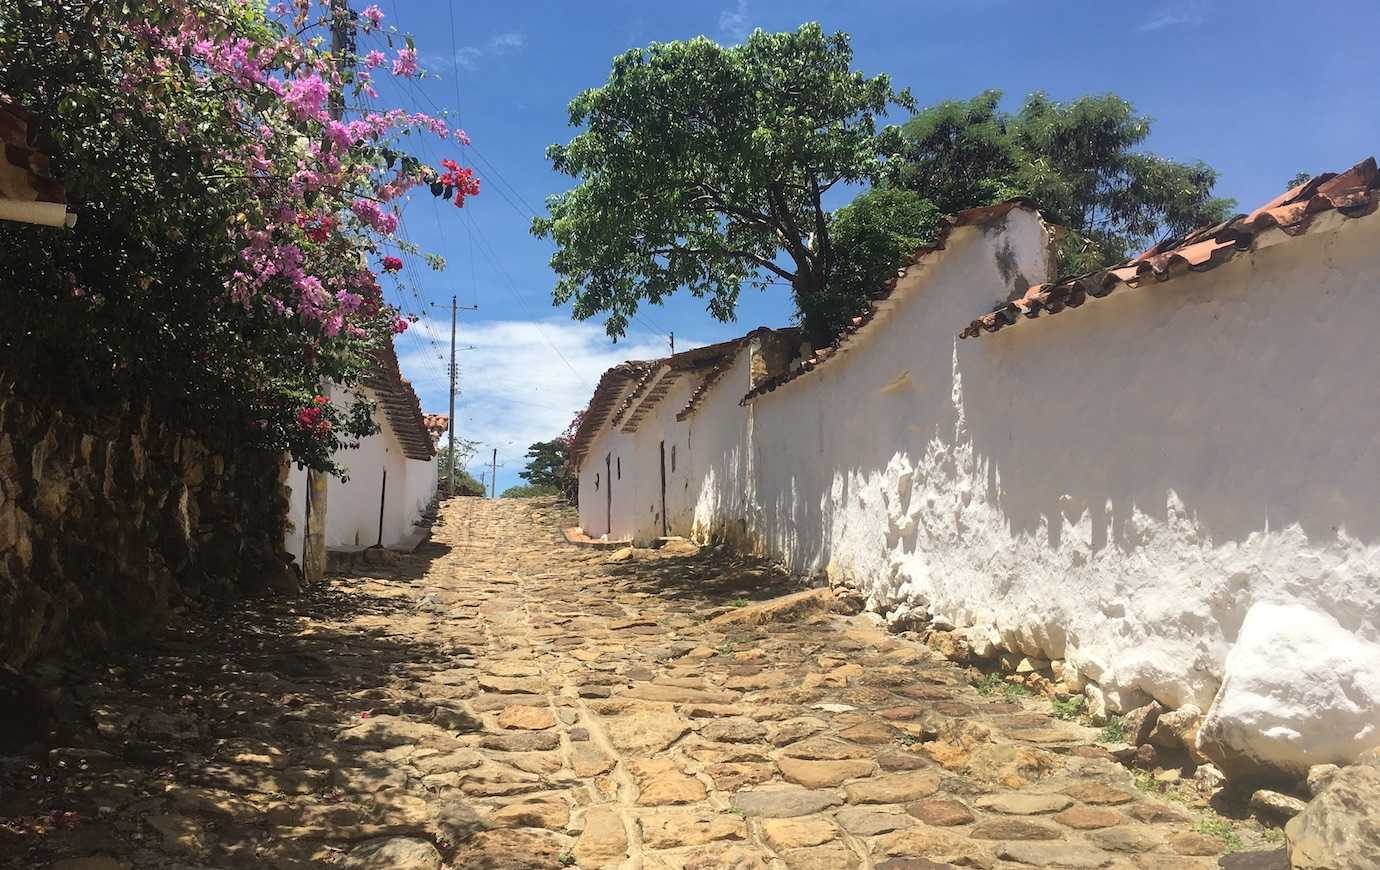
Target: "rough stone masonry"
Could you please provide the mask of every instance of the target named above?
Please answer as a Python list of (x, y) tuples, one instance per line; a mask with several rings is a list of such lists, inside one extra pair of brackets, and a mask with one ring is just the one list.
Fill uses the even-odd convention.
[(287, 504), (281, 479), (282, 462), (276, 455), (240, 448), (214, 433), (192, 436), (153, 401), (108, 400), (70, 385), (33, 386), (0, 383), (0, 665), (19, 668), (44, 651), (98, 649), (153, 630), (185, 596), (205, 593), (229, 596), (273, 589), (296, 590), (295, 574), (281, 552)]

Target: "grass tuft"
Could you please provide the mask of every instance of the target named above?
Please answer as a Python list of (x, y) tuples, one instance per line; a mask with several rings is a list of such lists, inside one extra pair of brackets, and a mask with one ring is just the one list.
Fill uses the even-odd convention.
[(1195, 822), (1193, 828), (1196, 832), (1219, 839), (1228, 853), (1242, 849), (1243, 843), (1233, 826), (1225, 820), (1216, 818), (1201, 818)]
[(1064, 700), (1056, 698), (1050, 700), (1055, 718), (1067, 721), (1074, 721), (1083, 713), (1085, 705), (1085, 698), (1079, 694)]
[(1097, 738), (1099, 742), (1106, 743), (1117, 743), (1124, 742), (1125, 733), (1123, 719), (1119, 716), (1112, 716), (1102, 730)]

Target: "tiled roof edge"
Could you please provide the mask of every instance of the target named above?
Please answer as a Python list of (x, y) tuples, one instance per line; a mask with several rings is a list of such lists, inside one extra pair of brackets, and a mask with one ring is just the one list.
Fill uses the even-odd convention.
[(974, 338), (1014, 325), (1022, 319), (1057, 314), (1069, 308), (1079, 307), (1091, 298), (1103, 298), (1123, 286), (1135, 289), (1151, 278), (1161, 283), (1185, 272), (1210, 270), (1251, 249), (1262, 232), (1276, 229), (1293, 238), (1307, 233), (1319, 214), (1334, 212), (1349, 220), (1373, 213), (1380, 204), (1380, 174), (1374, 157), (1370, 157), (1342, 173), (1324, 173), (1284, 193), (1249, 214), (1238, 215), (1222, 223), (1196, 230), (1181, 238), (1171, 237), (1158, 243), (1140, 255), (1117, 266), (1029, 288), (1021, 298), (1002, 304), (971, 322), (957, 334), (961, 339)]

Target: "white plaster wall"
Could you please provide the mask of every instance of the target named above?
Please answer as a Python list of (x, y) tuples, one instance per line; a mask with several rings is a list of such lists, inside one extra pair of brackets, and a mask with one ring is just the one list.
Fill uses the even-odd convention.
[[(579, 510), (581, 527), (588, 535), (645, 544), (662, 535), (661, 512), (661, 444), (665, 443), (667, 533), (685, 536), (708, 531), (720, 504), (716, 495), (730, 490), (718, 482), (726, 480), (723, 468), (725, 461), (733, 461), (743, 440), (743, 410), (736, 404), (748, 388), (748, 356), (745, 351), (702, 399), (695, 413), (685, 421), (675, 420), (701, 382), (704, 373), (684, 373), (640, 423), (634, 434), (605, 428), (592, 441), (579, 474)], [(611, 532), (605, 466), (605, 456), (611, 456), (613, 485)], [(742, 498), (731, 497), (723, 509), (742, 506)]]
[[(1172, 705), (1210, 703), (1246, 612), (1257, 602), (1297, 603), (1327, 614), (1357, 637), (1375, 643), (1380, 613), (1380, 449), (1371, 434), (1380, 385), (1373, 374), (1379, 222), (1374, 216), (1251, 254), (1216, 269), (1114, 296), (975, 340), (956, 342), (953, 332), (994, 303), (1003, 286), (993, 249), (999, 238), (966, 230), (921, 278), (879, 331), (845, 357), (754, 402), (748, 411), (756, 510), (714, 510), (721, 526), (747, 518), (762, 549), (800, 570), (824, 569), (857, 579), (880, 610), (922, 606), (957, 623), (986, 629), (1011, 649), (1069, 661), (1108, 690), (1137, 689)], [(1031, 229), (1021, 217), (1010, 227), (1027, 279), (1040, 280)], [(701, 497), (727, 505), (732, 491)]]
[[(1032, 214), (1017, 210), (999, 227), (955, 229), (944, 252), (911, 269), (884, 316), (845, 355), (741, 408), (736, 403), (749, 386), (746, 351), (685, 424), (663, 418), (683, 405), (678, 388), (636, 435), (605, 433), (597, 439), (581, 472), (581, 520), (592, 535), (604, 532), (604, 493), (591, 487), (608, 451), (624, 460), (624, 481), (614, 481), (614, 537), (643, 534), (647, 500), (627, 470), (658, 467), (660, 439), (685, 445), (684, 474), (671, 515), (673, 533), (732, 539), (801, 571), (825, 571), (857, 581), (878, 611), (924, 609), (1015, 651), (1067, 661), (1122, 706), (1151, 696), (1171, 706), (1211, 704), (1247, 614), (1256, 606), (1321, 614), (1344, 633), (1336, 641), (1380, 652), (1380, 445), (1373, 433), (1380, 383), (1374, 372), (1380, 311), (1374, 304), (1380, 265), (1380, 214), (1258, 250), (1208, 272), (1187, 274), (963, 342), (954, 333), (1009, 292), (1045, 279), (1042, 229)], [(1347, 701), (1371, 710), (1347, 747), (1380, 742), (1380, 706), (1363, 693)], [(1274, 701), (1245, 699), (1236, 705), (1264, 710)], [(1301, 663), (1277, 662), (1282, 678)]]
[(293, 556), (299, 569), (303, 563), (307, 474), (305, 469), (289, 461), (289, 470), (286, 484), (289, 489), (289, 500), (288, 519), (292, 527), (286, 532), (285, 547), (287, 552)]
[[(359, 448), (339, 451), (334, 458), (345, 469), (348, 480), (333, 478), (328, 480), (326, 546), (333, 549), (357, 549), (377, 544), (379, 537), (379, 501), (384, 469), (387, 468), (387, 491), (384, 511), (383, 546), (393, 546), (411, 532), (437, 492), (438, 458), (425, 461), (408, 459), (384, 417), (380, 422), (381, 431), (361, 441)], [(292, 463), (286, 480), (290, 489), (288, 517), (294, 527), (286, 536), (285, 547), (301, 566), (304, 544), (307, 471)], [(334, 387), (334, 397), (341, 402), (351, 398), (338, 387)], [(374, 399), (372, 392), (366, 389), (362, 392), (367, 398)]]
[[(333, 478), (328, 482), (326, 545), (333, 549), (358, 549), (379, 544), (380, 492), (384, 485), (384, 470), (387, 470), (387, 492), (384, 504), (383, 547), (394, 545), (412, 527), (407, 515), (407, 460), (385, 417), (379, 410), (380, 431), (360, 441), (359, 448), (338, 451), (335, 458), (345, 471), (346, 479)], [(372, 392), (366, 389), (362, 392), (368, 399), (374, 399)]]
[(405, 463), (407, 484), (403, 503), (406, 511), (402, 518), (406, 535), (415, 526), (421, 515), (430, 505), (436, 496), (439, 480), (439, 455), (434, 455), (428, 460), (407, 459)]

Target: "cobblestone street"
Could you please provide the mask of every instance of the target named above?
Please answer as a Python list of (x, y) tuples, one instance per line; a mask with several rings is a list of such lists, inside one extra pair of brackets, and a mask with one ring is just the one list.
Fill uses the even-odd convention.
[(598, 551), (563, 544), (558, 528), (570, 515), (542, 501), (460, 499), (447, 504), (429, 542), (413, 555), (357, 569), (300, 598), (253, 605), (216, 620), (198, 614), (95, 673), (53, 675), (68, 685), (75, 721), (48, 763), (7, 770), (0, 800), (0, 866), (97, 870), (155, 867), (543, 868), (881, 868), (992, 867), (1267, 868), (1272, 857), (1218, 854), (1234, 844), (1194, 809), (1156, 799), (1095, 743), (1096, 729), (1051, 717), (1047, 700), (978, 694), (966, 672), (910, 638), (891, 635), (867, 617), (831, 615), (807, 595), (759, 608), (757, 603), (799, 591), (775, 568), (718, 550)]

